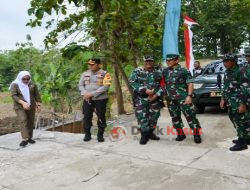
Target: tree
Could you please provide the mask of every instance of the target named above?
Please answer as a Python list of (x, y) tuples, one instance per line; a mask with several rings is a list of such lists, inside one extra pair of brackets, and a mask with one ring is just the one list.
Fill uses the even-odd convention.
[[(241, 48), (241, 44), (247, 39), (246, 36), (247, 28), (246, 22), (249, 23), (249, 19), (243, 18), (239, 19), (234, 16), (233, 17), (235, 10), (241, 10), (236, 6), (244, 6), (244, 1), (246, 5), (249, 0), (240, 1), (236, 0), (235, 1), (225, 0), (185, 0), (183, 4), (183, 11), (189, 15), (199, 23), (199, 26), (193, 28), (194, 34), (194, 51), (201, 55), (213, 56), (217, 56), (218, 53), (237, 52)], [(245, 13), (250, 12), (245, 9)], [(249, 15), (245, 17), (249, 17)]]
[[(51, 31), (44, 40), (46, 47), (50, 44), (55, 45), (61, 41), (59, 37), (66, 38), (76, 35), (81, 35), (79, 42), (87, 39), (92, 38), (92, 42), (89, 46), (90, 49), (97, 52), (99, 51), (105, 53), (107, 58), (107, 62), (110, 62), (115, 70), (115, 84), (119, 114), (124, 113), (123, 100), (119, 78), (119, 75), (123, 75), (125, 82), (129, 88), (127, 76), (124, 73), (124, 67), (128, 64), (137, 67), (138, 61), (142, 54), (146, 52), (154, 53), (160, 56), (161, 48), (163, 12), (160, 11), (163, 9), (163, 0), (152, 1), (148, 0), (142, 1), (120, 0), (95, 0), (91, 1), (87, 0), (53, 0), (41, 1), (33, 0), (31, 3), (31, 7), (28, 11), (29, 15), (34, 15), (35, 19), (32, 20), (27, 24), (33, 27), (40, 26), (45, 15), (52, 15), (53, 12), (58, 15), (66, 15), (63, 19), (54, 24), (56, 29)], [(50, 28), (55, 21), (52, 19), (46, 22), (46, 27)], [(75, 9), (74, 13), (68, 13), (68, 7), (74, 7)], [(82, 32), (84, 29), (87, 34)]]

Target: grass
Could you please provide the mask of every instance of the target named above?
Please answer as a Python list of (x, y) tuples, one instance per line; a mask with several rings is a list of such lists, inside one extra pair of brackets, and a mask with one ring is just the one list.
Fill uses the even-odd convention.
[(12, 98), (9, 92), (0, 92), (0, 104), (12, 104), (13, 102)]

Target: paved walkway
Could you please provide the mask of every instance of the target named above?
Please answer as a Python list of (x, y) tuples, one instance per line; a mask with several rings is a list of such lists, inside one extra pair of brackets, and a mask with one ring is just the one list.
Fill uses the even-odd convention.
[[(231, 141), (234, 137), (234, 130), (225, 113), (215, 112), (208, 112), (198, 116), (203, 128), (203, 143), (198, 145), (193, 142), (193, 137), (189, 136), (184, 142), (174, 142), (174, 135), (161, 135), (161, 141), (157, 142), (150, 141), (145, 147), (138, 144), (139, 136), (133, 136), (130, 134), (126, 140), (122, 142), (110, 142), (107, 137), (105, 143), (98, 143), (95, 137), (89, 144), (82, 141), (83, 135), (79, 134), (59, 133), (55, 133), (53, 138), (53, 133), (36, 131), (35, 136), (38, 142), (34, 145), (29, 145), (25, 148), (19, 149), (18, 144), (20, 140), (20, 134), (16, 133), (3, 136), (0, 136), (0, 190), (5, 190), (9, 189), (18, 190), (78, 190), (76, 189), (96, 190), (155, 189), (174, 189), (179, 190), (214, 189), (218, 190), (231, 189), (250, 189), (250, 149), (240, 152), (231, 152), (227, 149), (232, 145)], [(158, 125), (163, 128), (164, 133), (166, 133), (166, 127), (171, 125), (169, 116), (164, 109)], [(124, 124), (130, 132), (129, 126), (134, 125), (135, 121), (131, 119), (132, 122), (128, 122)]]

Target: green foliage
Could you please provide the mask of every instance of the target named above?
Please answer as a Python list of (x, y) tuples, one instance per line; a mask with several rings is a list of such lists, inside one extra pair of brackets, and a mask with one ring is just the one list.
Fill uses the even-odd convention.
[(78, 88), (78, 83), (80, 76), (83, 71), (87, 69), (87, 64), (83, 64), (90, 57), (89, 52), (81, 53), (76, 56), (71, 60), (63, 58), (59, 50), (54, 49), (44, 52), (40, 51), (32, 46), (29, 42), (18, 46), (17, 50), (2, 52), (0, 52), (0, 83), (3, 89), (7, 89), (12, 81), (15, 79), (18, 72), (22, 70), (26, 70), (30, 71), (33, 80), (38, 86), (42, 97), (43, 103), (50, 105), (54, 108), (55, 111), (68, 112), (72, 112), (72, 106), (79, 102), (80, 100)]
[[(113, 54), (116, 53), (123, 62), (134, 62), (145, 53), (153, 53), (160, 57), (161, 53), (162, 26), (164, 13), (164, 6), (165, 0), (158, 0), (154, 1), (148, 0), (142, 1), (120, 0), (96, 0), (92, 1), (86, 0), (63, 0), (53, 0), (53, 4), (51, 1), (43, 1), (31, 0), (31, 7), (28, 11), (28, 15), (34, 15), (35, 19), (31, 20), (27, 25), (34, 27), (39, 26), (45, 16), (49, 16), (51, 12), (55, 12), (58, 14), (64, 14), (67, 16), (55, 23), (54, 22), (53, 18), (45, 23), (47, 28), (51, 27), (53, 22), (56, 29), (50, 32), (45, 39), (45, 45), (49, 46), (50, 44), (55, 45), (60, 41), (60, 35), (65, 39), (80, 33), (84, 29), (88, 34), (88, 36), (94, 38), (94, 43), (88, 48), (93, 48), (94, 51), (105, 51), (107, 50)], [(85, 49), (75, 44), (71, 44), (69, 49), (70, 51), (64, 53), (70, 57)], [(67, 4), (76, 8), (76, 12), (67, 14)], [(81, 42), (88, 37), (82, 35)]]
[[(56, 110), (71, 111), (73, 103), (79, 101), (79, 94), (77, 88), (78, 81), (82, 72), (87, 69), (87, 60), (93, 56), (102, 58), (104, 64), (104, 68), (113, 74), (113, 66), (118, 64), (123, 66), (120, 71), (123, 69), (128, 76), (133, 69), (139, 65), (143, 54), (154, 54), (159, 63), (161, 59), (163, 24), (165, 9), (164, 7), (166, 0), (144, 0), (142, 1), (134, 0), (30, 0), (30, 7), (27, 12), (31, 17), (27, 25), (33, 27), (42, 26), (43, 21), (46, 28), (51, 30), (43, 41), (47, 48), (58, 45), (65, 39), (71, 39), (71, 41), (76, 43), (71, 43), (61, 50), (53, 49), (48, 49), (45, 53), (33, 47), (31, 40), (31, 36), (27, 34), (27, 43), (17, 44), (17, 51), (0, 52), (0, 83), (5, 89), (15, 77), (20, 70), (29, 70), (32, 74), (34, 82), (38, 82), (44, 103), (51, 104)], [(193, 26), (194, 38), (194, 52), (196, 57), (215, 57), (220, 53), (224, 53), (229, 51), (236, 52), (240, 49), (242, 44), (247, 41), (250, 43), (250, 0), (182, 0), (182, 12), (187, 14), (199, 23), (199, 26)], [(180, 30), (180, 52), (184, 54), (183, 29), (181, 25)], [(114, 84), (110, 89), (110, 93), (113, 94), (115, 90)], [(58, 15), (58, 20), (53, 19), (55, 14)], [(81, 44), (90, 44), (87, 46)]]
[[(199, 24), (199, 26), (193, 26), (194, 38), (194, 50), (197, 56), (217, 56), (218, 53), (236, 52), (240, 49), (243, 42), (246, 42), (248, 35), (249, 37), (250, 11), (249, 13), (250, 7), (249, 8), (250, 0), (185, 0), (183, 3), (183, 11), (187, 13), (190, 17), (196, 20)], [(183, 40), (183, 37), (179, 38)]]

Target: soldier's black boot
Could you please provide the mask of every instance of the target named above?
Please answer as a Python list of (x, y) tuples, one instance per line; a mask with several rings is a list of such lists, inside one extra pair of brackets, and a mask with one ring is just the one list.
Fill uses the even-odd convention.
[(154, 140), (160, 140), (160, 137), (156, 136), (154, 133), (154, 129), (150, 129), (149, 132), (149, 136), (148, 134), (149, 139)]
[(141, 136), (140, 143), (141, 145), (145, 145), (148, 141), (149, 140), (148, 137), (148, 135), (149, 137), (148, 132), (145, 132), (141, 131)]
[(194, 142), (198, 144), (202, 142), (200, 135), (194, 135)]
[(186, 137), (185, 133), (184, 132), (181, 128), (179, 128), (175, 131), (177, 131), (177, 136), (175, 140), (178, 141), (183, 141)]
[(232, 143), (237, 144), (238, 140), (239, 139), (236, 139), (232, 140)]
[(236, 144), (228, 149), (231, 151), (239, 151), (243, 150), (248, 149), (248, 147), (244, 139), (241, 139), (239, 138)]
[[(250, 139), (246, 139), (245, 141), (247, 145), (250, 145)], [(238, 143), (238, 139), (236, 139), (232, 140), (233, 143), (236, 144)]]
[(91, 140), (91, 138), (90, 127), (89, 129), (85, 129), (85, 136), (83, 140), (86, 142)]
[(98, 142), (104, 142), (104, 136), (103, 138), (104, 130), (103, 128), (99, 128), (98, 130), (97, 137)]

